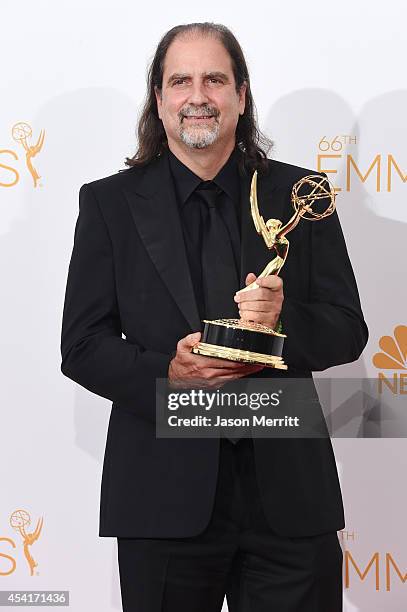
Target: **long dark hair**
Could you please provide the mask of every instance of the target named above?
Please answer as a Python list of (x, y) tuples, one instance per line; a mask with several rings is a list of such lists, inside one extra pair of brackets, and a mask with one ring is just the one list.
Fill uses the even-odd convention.
[(245, 168), (251, 171), (256, 170), (267, 170), (267, 154), (273, 143), (258, 129), (256, 111), (250, 87), (248, 68), (240, 45), (231, 31), (224, 25), (206, 22), (179, 25), (172, 28), (164, 35), (158, 45), (153, 59), (148, 70), (147, 79), (147, 92), (145, 102), (140, 117), (137, 130), (138, 136), (138, 150), (132, 158), (126, 157), (125, 165), (130, 166), (141, 166), (147, 164), (162, 153), (168, 145), (165, 131), (162, 123), (158, 115), (155, 88), (161, 92), (165, 58), (169, 47), (177, 36), (193, 31), (206, 35), (215, 35), (230, 55), (236, 86), (238, 92), (243, 83), (247, 83), (245, 108), (244, 114), (239, 117), (236, 130), (236, 142), (237, 146), (243, 154), (239, 156), (241, 168)]

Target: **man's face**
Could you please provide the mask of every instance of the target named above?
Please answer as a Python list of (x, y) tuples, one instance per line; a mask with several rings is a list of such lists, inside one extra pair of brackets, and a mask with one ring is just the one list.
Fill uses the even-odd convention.
[(230, 56), (224, 47), (215, 37), (189, 33), (189, 35), (176, 38), (168, 49), (164, 64), (162, 91), (156, 91), (158, 113), (163, 124), (170, 146), (182, 144), (197, 149), (203, 149), (220, 143), (223, 147), (234, 143), (236, 127), (240, 115), (244, 113), (246, 84), (237, 92)]

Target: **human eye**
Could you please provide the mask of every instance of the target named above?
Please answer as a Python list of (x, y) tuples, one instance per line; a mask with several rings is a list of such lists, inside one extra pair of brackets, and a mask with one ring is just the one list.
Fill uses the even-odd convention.
[(223, 81), (219, 78), (214, 76), (212, 77), (208, 77), (208, 79), (207, 79), (210, 84), (221, 84), (222, 82)]
[(186, 84), (187, 81), (186, 77), (179, 77), (172, 80), (172, 86), (181, 86), (185, 84)]

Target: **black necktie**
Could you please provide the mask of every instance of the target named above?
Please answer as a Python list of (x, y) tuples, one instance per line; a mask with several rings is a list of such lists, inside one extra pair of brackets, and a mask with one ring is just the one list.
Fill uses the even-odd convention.
[(238, 307), (233, 298), (235, 293), (240, 288), (230, 235), (219, 209), (224, 203), (221, 197), (221, 192), (212, 181), (205, 181), (198, 186), (196, 193), (206, 205), (203, 209), (202, 246), (201, 260), (202, 264), (202, 279), (205, 308), (205, 318), (209, 319), (228, 318), (239, 318), (239, 312)]
[[(239, 318), (239, 309), (233, 298), (236, 291), (240, 289), (239, 282), (230, 235), (219, 209), (224, 203), (221, 190), (211, 181), (204, 181), (197, 187), (196, 193), (206, 205), (202, 207), (203, 224), (202, 233), (202, 281), (205, 306), (205, 318), (210, 320), (221, 318)], [(241, 438), (228, 436), (223, 430), (223, 435), (235, 444)]]

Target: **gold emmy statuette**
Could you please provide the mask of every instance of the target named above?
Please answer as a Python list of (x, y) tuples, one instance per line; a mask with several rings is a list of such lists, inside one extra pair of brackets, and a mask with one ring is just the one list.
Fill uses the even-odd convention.
[[(256, 230), (263, 238), (268, 249), (274, 251), (275, 256), (258, 276), (260, 278), (273, 274), (278, 275), (287, 257), (289, 245), (286, 235), (296, 227), (301, 218), (310, 221), (322, 220), (334, 212), (336, 195), (334, 187), (326, 177), (319, 175), (307, 175), (295, 183), (292, 189), (291, 197), (294, 213), (284, 227), (279, 219), (269, 219), (266, 223), (259, 212), (257, 196), (257, 170), (252, 176), (250, 196), (251, 214)], [(281, 356), (286, 335), (275, 331), (269, 327), (252, 321), (239, 319), (219, 319), (215, 320), (203, 320), (205, 324), (201, 340), (191, 351), (196, 354), (261, 365), (286, 370), (287, 366)], [(249, 291), (259, 287), (255, 281), (240, 291)], [(322, 211), (314, 210), (313, 206), (318, 204), (318, 200), (324, 200)], [(329, 205), (324, 205), (327, 200)]]

